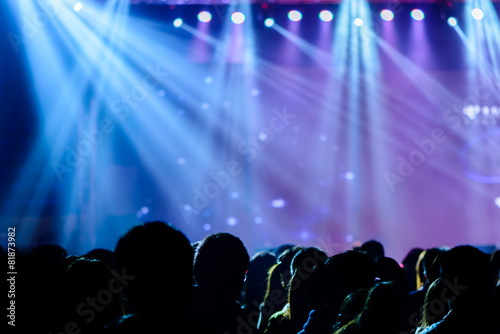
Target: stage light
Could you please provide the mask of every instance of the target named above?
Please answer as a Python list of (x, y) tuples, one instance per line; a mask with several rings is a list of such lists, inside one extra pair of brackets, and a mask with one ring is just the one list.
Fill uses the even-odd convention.
[(471, 13), (474, 19), (478, 20), (482, 20), (484, 17), (484, 13), (481, 9), (477, 8), (473, 8), (475, 9), (472, 9)]
[(264, 25), (269, 28), (273, 26), (274, 24), (274, 19), (272, 18), (267, 18), (266, 20), (265, 18)]
[(301, 12), (296, 10), (293, 10), (288, 13), (288, 17), (291, 21), (296, 22), (300, 21), (302, 18), (302, 14)]
[(447, 21), (448, 24), (453, 27), (457, 25), (457, 19), (453, 17), (449, 17)]
[(357, 18), (354, 20), (354, 24), (359, 27), (361, 27), (364, 23), (364, 22), (361, 18)]
[(198, 17), (198, 20), (202, 22), (207, 23), (211, 21), (212, 17), (211, 13), (206, 11), (203, 11), (199, 13), (197, 17)]
[(500, 197), (496, 197), (498, 198), (495, 198), (495, 205), (500, 208)]
[(276, 199), (271, 202), (271, 206), (274, 208), (282, 208), (284, 207), (286, 203), (285, 200), (280, 198), (281, 199)]
[(227, 225), (232, 226), (236, 225), (237, 223), (237, 219), (234, 217), (229, 217), (227, 220)]
[(383, 20), (388, 21), (392, 21), (394, 18), (394, 14), (391, 10), (385, 9), (381, 11), (380, 15)]
[(173, 21), (173, 26), (177, 28), (181, 27), (183, 23), (183, 20), (180, 18), (178, 18)]
[(81, 2), (77, 2), (74, 6), (73, 8), (75, 12), (77, 12), (81, 10), (83, 6)]
[(242, 13), (240, 12), (236, 12), (232, 14), (231, 17), (232, 22), (236, 24), (240, 24), (244, 22), (245, 20), (245, 15)]
[(419, 9), (415, 9), (411, 11), (411, 16), (414, 20), (419, 21), (423, 20), (425, 16), (423, 12)]
[(319, 17), (322, 21), (326, 22), (328, 22), (332, 21), (333, 17), (333, 15), (331, 11), (327, 10), (323, 10), (319, 13)]

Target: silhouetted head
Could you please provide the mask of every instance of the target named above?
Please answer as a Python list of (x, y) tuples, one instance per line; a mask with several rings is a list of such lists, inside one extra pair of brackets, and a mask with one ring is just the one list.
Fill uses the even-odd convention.
[(115, 251), (115, 267), (125, 283), (125, 293), (138, 314), (158, 314), (174, 316), (185, 311), (189, 305), (189, 300), (191, 296), (193, 280), (193, 250), (189, 241), (183, 233), (171, 225), (163, 222), (155, 221), (134, 227), (118, 241)]
[(314, 247), (307, 247), (297, 252), (292, 261), (291, 266), (292, 278), (289, 285), (288, 297), (289, 309), (289, 317), (296, 324), (297, 333), (301, 329), (303, 324), (307, 321), (308, 315), (313, 308), (309, 301), (309, 296), (308, 296), (313, 273), (319, 265), (324, 263), (328, 257), (324, 251)]
[(338, 329), (347, 324), (354, 319), (363, 311), (365, 303), (369, 293), (370, 289), (360, 289), (351, 293), (345, 298), (340, 307), (339, 312), (338, 318), (334, 328)]
[(258, 305), (263, 301), (267, 285), (268, 273), (271, 267), (276, 264), (277, 259), (273, 252), (259, 252), (252, 257), (246, 277), (244, 289), (244, 303), (253, 305), (255, 301)]
[(286, 290), (288, 287), (288, 285), (292, 276), (291, 268), (291, 264), (294, 257), (299, 251), (304, 248), (299, 246), (293, 246), (295, 247), (288, 248), (284, 251), (282, 253), (278, 258), (278, 267), (274, 270), (278, 270), (282, 284), (282, 285)]
[(424, 299), (424, 304), (422, 310), (422, 316), (421, 327), (427, 327), (437, 322), (441, 321), (444, 317), (449, 311), (449, 307), (448, 300), (444, 297), (446, 293), (449, 293), (449, 289), (442, 279), (443, 278), (439, 278), (432, 282), (429, 286)]
[(298, 270), (302, 270), (304, 272), (310, 273), (313, 269), (316, 266), (320, 263), (324, 263), (328, 258), (327, 254), (323, 251), (315, 247), (307, 247), (298, 251), (293, 257), (290, 265), (290, 269), (292, 274)]
[(371, 288), (375, 279), (375, 274), (374, 263), (367, 256), (362, 253), (354, 251), (348, 251), (328, 258), (326, 262), (318, 267), (314, 272), (310, 287), (310, 301), (314, 309), (326, 309), (333, 316), (337, 316), (340, 306), (347, 295), (359, 289)]
[(95, 260), (99, 260), (105, 263), (108, 267), (113, 268), (114, 268), (114, 255), (112, 251), (107, 249), (97, 248), (90, 251), (83, 256), (87, 259)]
[(362, 333), (374, 333), (397, 334), (404, 332), (405, 328), (404, 323), (406, 319), (405, 319), (403, 311), (403, 305), (399, 294), (393, 287), (392, 283), (384, 282), (379, 282), (373, 286), (368, 295), (363, 311), (359, 316), (358, 321), (359, 327)]
[[(263, 302), (265, 306), (272, 305), (274, 310), (280, 310), (284, 307), (287, 302), (287, 289), (282, 285), (281, 274), (282, 267), (278, 264), (274, 264), (269, 270), (266, 289)], [(265, 312), (260, 314), (262, 318), (263, 316), (266, 320), (260, 325), (263, 327), (267, 326), (267, 320), (272, 314), (268, 314)]]
[(375, 262), (375, 271), (376, 275), (381, 281), (386, 282), (393, 282), (393, 286), (402, 296), (406, 296), (408, 293), (408, 283), (405, 271), (401, 268), (399, 264), (394, 259), (387, 257), (378, 257)]
[(383, 245), (378, 241), (374, 240), (370, 240), (360, 245), (362, 246), (356, 249), (355, 250), (365, 254), (373, 261), (374, 261), (379, 257), (384, 257), (385, 254)]
[(423, 256), (422, 263), (423, 273), (427, 281), (431, 283), (440, 276), (440, 272), (439, 274), (440, 267), (439, 263), (440, 259), (436, 261), (438, 257), (447, 250), (440, 248), (430, 248), (425, 251), (425, 255)]
[(52, 244), (46, 244), (37, 246), (32, 250), (32, 254), (34, 258), (36, 258), (54, 263), (58, 265), (62, 265), (63, 261), (67, 256), (67, 251), (62, 247), (58, 245)]
[(274, 254), (275, 254), (278, 259), (284, 251), (285, 252), (288, 249), (295, 247), (295, 245), (291, 244), (283, 244), (275, 249)]
[(450, 284), (454, 286), (453, 292), (446, 295), (452, 305), (460, 303), (467, 303), (472, 307), (474, 303), (482, 302), (491, 292), (493, 287), (491, 269), (489, 259), (487, 255), (476, 248), (471, 246), (466, 245), (464, 246), (458, 246), (444, 253), (441, 265), (441, 276), (445, 283)]
[(194, 275), (197, 285), (206, 291), (210, 291), (218, 296), (222, 300), (226, 301), (228, 300), (235, 301), (238, 297), (242, 290), (245, 278), (245, 274), (249, 267), (250, 258), (247, 251), (242, 241), (237, 237), (228, 233), (216, 233), (208, 236), (201, 241), (196, 251), (194, 261)]
[(416, 266), (420, 255), (424, 250), (420, 248), (414, 248), (409, 251), (405, 257), (402, 262), (403, 268), (406, 273), (408, 281), (408, 285), (409, 291), (413, 291), (417, 289), (416, 274), (417, 276)]
[(405, 257), (402, 262), (403, 266), (415, 268), (418, 258), (423, 251), (423, 249), (419, 248), (414, 248), (410, 250)]
[[(114, 319), (122, 315), (122, 295), (123, 287), (111, 270), (104, 262), (97, 260), (91, 260), (84, 258), (79, 258), (70, 265), (66, 270), (64, 275), (65, 287), (64, 291), (67, 302), (65, 310), (68, 312), (66, 318), (67, 321), (76, 321), (79, 327), (86, 333), (95, 332)], [(89, 298), (93, 300), (98, 311), (93, 313), (93, 318), (90, 311), (93, 306), (88, 303)], [(82, 318), (82, 314), (86, 314)], [(60, 329), (64, 329), (63, 325)]]

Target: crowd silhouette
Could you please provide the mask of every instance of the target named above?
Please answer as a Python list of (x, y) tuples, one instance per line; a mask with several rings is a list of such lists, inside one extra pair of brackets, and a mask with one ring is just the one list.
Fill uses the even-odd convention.
[(450, 248), (411, 249), (401, 264), (386, 255), (380, 242), (371, 240), (356, 248), (331, 255), (319, 248), (286, 245), (250, 256), (244, 244), (237, 236), (227, 233), (215, 233), (193, 243), (178, 229), (167, 223), (156, 221), (135, 226), (120, 238), (114, 250), (96, 249), (82, 255), (70, 255), (58, 245), (41, 245), (28, 252), (18, 252), (17, 259), (16, 303), (17, 307), (16, 328), (23, 333), (109, 334), (140, 333), (285, 334), (393, 334), (500, 333), (500, 251), (489, 254), (467, 244)]

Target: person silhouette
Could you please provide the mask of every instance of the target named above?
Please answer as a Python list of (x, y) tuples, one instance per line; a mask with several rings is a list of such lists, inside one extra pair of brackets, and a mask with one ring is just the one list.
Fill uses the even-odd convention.
[(187, 319), (186, 314), (189, 308), (192, 295), (193, 283), (193, 258), (194, 254), (190, 242), (182, 232), (171, 225), (160, 221), (154, 221), (133, 227), (119, 240), (114, 251), (115, 259), (115, 274), (120, 276), (120, 280), (124, 286), (123, 291), (133, 310), (132, 314), (121, 317), (106, 327), (106, 333), (142, 333), (164, 331), (175, 326), (179, 331), (190, 332), (201, 330), (207, 331), (200, 324)]
[(242, 241), (237, 237), (228, 233), (215, 233), (204, 238), (197, 247), (194, 259), (194, 275), (195, 283), (193, 303), (189, 313), (190, 318), (197, 320), (208, 326), (215, 334), (236, 333), (244, 328), (249, 332), (252, 327), (245, 318), (241, 305), (237, 301), (242, 290), (250, 261), (248, 253)]

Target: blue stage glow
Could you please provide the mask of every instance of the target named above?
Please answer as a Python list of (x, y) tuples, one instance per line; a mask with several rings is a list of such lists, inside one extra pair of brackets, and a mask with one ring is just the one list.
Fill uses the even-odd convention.
[[(367, 0), (341, 1), (332, 13), (325, 4), (314, 4), (303, 13), (275, 2), (267, 7), (232, 1), (222, 11), (215, 5), (169, 6), (131, 5), (130, 1), (80, 1), (78, 14), (75, 1), (48, 0), (44, 1), (6, 1), (10, 22), (2, 22), (11, 45), (1, 50), (9, 65), (5, 70), (7, 103), (0, 106), (17, 110), (5, 113), (6, 133), (2, 138), (7, 167), (0, 170), (11, 179), (1, 183), (0, 228), (16, 225), (20, 250), (45, 242), (61, 244), (72, 254), (80, 254), (97, 247), (111, 249), (128, 228), (147, 221), (168, 220), (195, 242), (212, 232), (228, 231), (242, 238), (249, 251), (270, 249), (283, 243), (330, 245), (345, 249), (376, 234), (387, 241), (388, 252), (402, 258), (410, 242), (426, 247), (438, 244), (443, 234), (450, 243), (474, 235), (475, 241), (489, 243), (499, 240), (500, 230), (491, 224), (500, 218), (500, 199), (493, 188), (483, 188), (480, 183), (498, 183), (500, 179), (494, 155), (500, 136), (476, 143), (470, 140), (488, 127), (499, 127), (500, 109), (497, 97), (500, 68), (500, 22), (491, 1), (479, 0), (453, 4), (454, 17), (447, 18), (432, 4), (425, 4), (426, 22), (412, 21), (425, 18), (423, 12), (408, 4), (394, 13)], [(457, 147), (467, 146), (465, 166), (458, 166)], [(465, 197), (474, 209), (457, 212)], [(445, 217), (454, 226), (437, 224)], [(432, 228), (436, 238), (430, 239), (426, 229)]]

